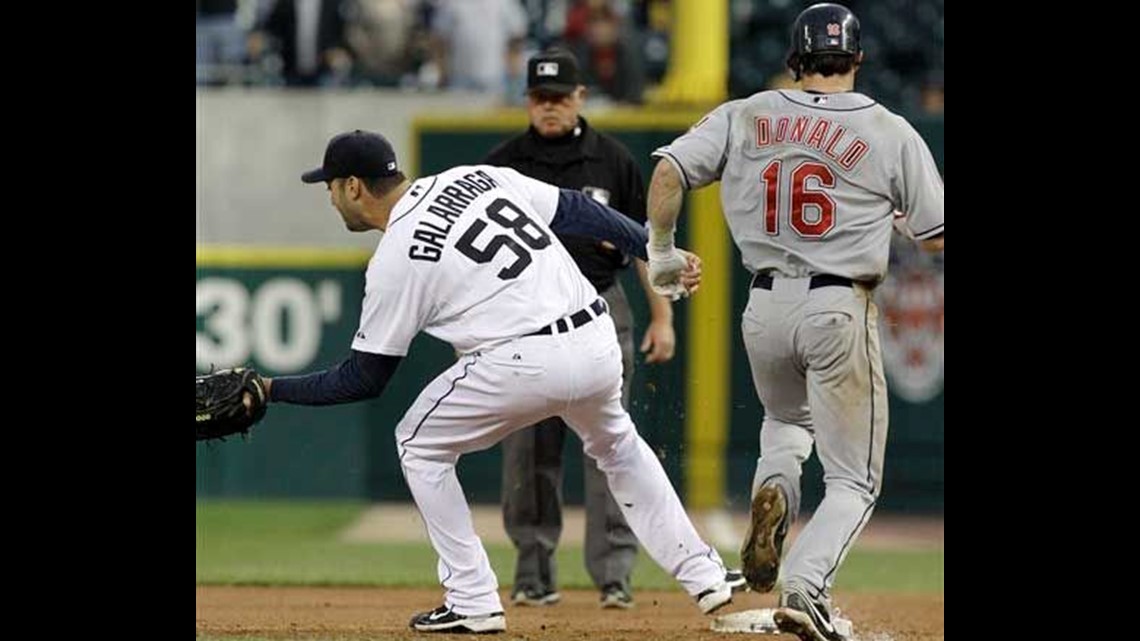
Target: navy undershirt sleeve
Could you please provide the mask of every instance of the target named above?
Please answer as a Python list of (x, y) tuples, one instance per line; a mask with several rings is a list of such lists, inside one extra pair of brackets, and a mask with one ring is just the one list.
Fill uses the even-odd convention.
[(403, 357), (378, 354), (352, 350), (351, 355), (341, 363), (329, 369), (305, 375), (274, 377), (270, 388), (270, 401), (302, 405), (329, 405), (349, 403), (378, 397), (382, 393)]
[(550, 226), (555, 233), (590, 237), (611, 242), (624, 253), (647, 260), (646, 246), (648, 238), (645, 228), (624, 215), (577, 190), (560, 189), (559, 202)]

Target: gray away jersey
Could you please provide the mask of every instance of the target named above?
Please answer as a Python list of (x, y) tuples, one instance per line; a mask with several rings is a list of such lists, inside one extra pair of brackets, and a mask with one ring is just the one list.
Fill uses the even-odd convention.
[(666, 158), (677, 168), (687, 189), (697, 189), (720, 179), (722, 207), (746, 267), (753, 272), (772, 270), (792, 277), (824, 272), (866, 281), (880, 281), (886, 274), (894, 210), (906, 213), (908, 226), (917, 239), (931, 238), (944, 231), (944, 186), (927, 144), (907, 121), (861, 93), (815, 94), (797, 90), (766, 91), (720, 105), (672, 143), (655, 151), (652, 155)]
[(559, 189), (506, 168), (479, 165), (457, 167), (416, 180), (393, 207), (386, 231), (368, 265), (360, 323), (352, 345), (355, 350), (397, 356), (405, 356), (412, 340), (421, 330), (454, 346), (461, 354), (486, 349), (524, 335), (589, 305), (598, 295), (549, 226), (559, 204)]

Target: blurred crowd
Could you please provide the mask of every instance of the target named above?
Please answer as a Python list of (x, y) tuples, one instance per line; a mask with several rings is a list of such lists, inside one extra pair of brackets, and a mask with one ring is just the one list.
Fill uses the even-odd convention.
[[(576, 54), (594, 98), (627, 104), (641, 104), (646, 88), (661, 82), (668, 64), (673, 0), (197, 0), (196, 79), (199, 86), (386, 87), (425, 90), (465, 89), (498, 94), (507, 104), (522, 104), (527, 57), (557, 43)], [(852, 0), (846, 3), (862, 19), (864, 44), (868, 57), (857, 86), (895, 110), (941, 114), (944, 59), (944, 0)], [(787, 26), (807, 3), (797, 0), (727, 0), (730, 4), (730, 96), (741, 97), (766, 88), (791, 84), (782, 65), (788, 42)]]
[[(939, 115), (943, 113), (944, 87), (944, 0), (838, 0), (861, 20), (861, 43), (867, 60), (859, 71), (856, 89), (878, 100), (891, 109), (911, 116), (920, 114)], [(816, 0), (730, 0), (730, 67), (729, 90), (732, 97), (743, 97), (764, 89), (791, 85), (792, 79), (784, 68), (788, 45), (788, 28), (800, 11)]]

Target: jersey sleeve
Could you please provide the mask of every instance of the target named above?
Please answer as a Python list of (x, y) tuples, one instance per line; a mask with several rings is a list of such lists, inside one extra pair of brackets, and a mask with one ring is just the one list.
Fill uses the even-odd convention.
[(677, 138), (670, 144), (659, 148), (652, 153), (653, 157), (665, 158), (678, 170), (686, 189), (696, 189), (707, 185), (720, 178), (728, 150), (728, 138), (734, 106), (733, 101), (719, 106), (691, 127), (688, 132)]
[(559, 188), (526, 176), (511, 168), (505, 167), (489, 167), (491, 175), (505, 183), (509, 191), (519, 195), (528, 202), (549, 226), (558, 208), (560, 192)]
[(644, 224), (639, 224), (616, 210), (599, 202), (577, 190), (561, 189), (558, 209), (555, 216), (549, 223), (551, 230), (560, 235), (577, 235), (611, 242), (623, 252), (647, 260), (646, 249), (648, 238)]
[(932, 238), (944, 232), (944, 185), (930, 150), (925, 142), (917, 131), (908, 126), (908, 133), (902, 147), (901, 156), (901, 180), (899, 184), (896, 207), (906, 214), (906, 223), (916, 239)]
[(400, 252), (392, 251), (375, 257), (370, 263), (366, 275), (365, 291), (360, 320), (351, 348), (358, 351), (393, 356), (405, 356), (413, 339), (427, 323), (430, 309), (425, 289), (409, 263)]

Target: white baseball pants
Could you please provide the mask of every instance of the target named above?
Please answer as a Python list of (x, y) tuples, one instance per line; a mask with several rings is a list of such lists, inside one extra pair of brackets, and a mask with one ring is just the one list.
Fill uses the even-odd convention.
[(446, 593), (445, 601), (457, 614), (474, 615), (502, 611), (497, 579), (477, 534), (455, 469), (460, 454), (488, 449), (514, 430), (528, 427), (549, 416), (559, 415), (582, 439), (585, 453), (596, 460), (627, 520), (648, 554), (694, 596), (723, 582), (726, 570), (716, 550), (701, 540), (656, 456), (636, 431), (621, 403), (622, 357), (611, 318), (605, 313), (583, 326), (559, 334), (522, 337), (491, 349), (463, 356), (424, 389), (396, 428), (397, 450), (405, 478), (425, 522), (432, 545), (439, 556), (438, 575)]

